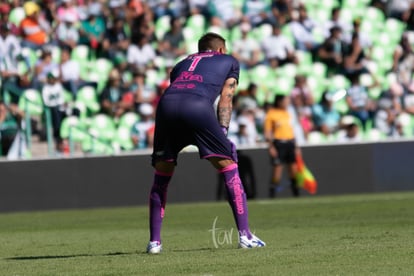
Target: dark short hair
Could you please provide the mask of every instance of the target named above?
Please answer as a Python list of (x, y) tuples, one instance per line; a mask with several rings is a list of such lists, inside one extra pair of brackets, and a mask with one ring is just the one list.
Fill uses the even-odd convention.
[(340, 26), (336, 25), (334, 25), (334, 26), (330, 28), (330, 32), (331, 34), (337, 31), (342, 31), (342, 28)]
[(331, 12), (331, 16), (332, 15), (337, 12), (342, 10), (341, 9), (340, 7), (334, 7)]
[(180, 18), (175, 16), (171, 16), (170, 19), (169, 24), (170, 22), (170, 26), (172, 26), (176, 21), (180, 21), (181, 19)]
[(286, 95), (281, 94), (277, 94), (276, 96), (275, 94), (273, 105), (275, 107), (280, 107), (281, 102), (286, 98)]
[(69, 56), (72, 52), (72, 48), (69, 46), (64, 45), (64, 46), (61, 47), (61, 52), (68, 52)]
[(358, 128), (358, 124), (354, 122), (349, 124), (348, 123), (345, 127), (347, 131), (348, 129), (348, 131), (353, 129), (354, 128)]
[(198, 44), (198, 52), (210, 50), (215, 51), (219, 49), (221, 47), (225, 46), (225, 39), (217, 33), (210, 32), (205, 34), (199, 39)]

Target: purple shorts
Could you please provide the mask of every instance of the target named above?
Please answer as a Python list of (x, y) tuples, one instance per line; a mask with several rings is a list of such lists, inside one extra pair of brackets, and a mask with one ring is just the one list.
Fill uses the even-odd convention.
[(219, 157), (227, 159), (232, 159), (232, 154), (231, 143), (224, 134), (218, 122), (213, 105), (210, 100), (201, 96), (188, 93), (178, 94), (164, 95), (159, 104), (157, 109), (154, 142), (154, 147), (152, 157), (152, 162), (153, 166), (159, 160), (174, 162), (176, 165), (178, 153), (185, 147), (189, 145), (194, 145), (198, 147), (200, 158)]

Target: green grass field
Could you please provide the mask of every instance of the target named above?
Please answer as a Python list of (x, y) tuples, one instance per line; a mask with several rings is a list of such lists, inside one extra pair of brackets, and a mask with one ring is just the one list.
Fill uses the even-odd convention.
[(163, 230), (163, 253), (159, 255), (146, 255), (145, 250), (148, 239), (147, 221), (148, 213), (146, 206), (140, 207), (42, 212), (12, 213), (0, 214), (0, 275), (292, 275), (414, 275), (414, 192), (382, 194), (308, 197), (296, 199), (292, 198), (249, 202), (250, 220), (252, 230), (267, 243), (267, 247), (250, 250), (237, 249), (237, 232), (227, 203), (172, 204), (167, 207)]

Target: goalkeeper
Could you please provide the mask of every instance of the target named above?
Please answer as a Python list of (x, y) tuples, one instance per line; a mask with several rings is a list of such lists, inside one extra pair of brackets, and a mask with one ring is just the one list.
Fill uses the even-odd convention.
[[(198, 147), (200, 158), (209, 160), (212, 164), (223, 176), (230, 203), (239, 233), (239, 246), (244, 248), (261, 247), (266, 244), (251, 233), (248, 224), (248, 212), (245, 193), (239, 175), (236, 150), (234, 146), (226, 136), (232, 114), (232, 99), (237, 87), (239, 75), (239, 62), (233, 57), (226, 54), (225, 40), (219, 35), (212, 33), (207, 33), (198, 40), (198, 52), (185, 58), (174, 67), (170, 75), (171, 83), (161, 98), (157, 109), (152, 164), (155, 168), (153, 185), (150, 194), (149, 204), (150, 214), (150, 240), (146, 252), (153, 254), (160, 253), (162, 248), (160, 232), (166, 203), (168, 185), (173, 174), (179, 152), (185, 147), (192, 144)], [(216, 112), (214, 106), (214, 101), (220, 96)]]

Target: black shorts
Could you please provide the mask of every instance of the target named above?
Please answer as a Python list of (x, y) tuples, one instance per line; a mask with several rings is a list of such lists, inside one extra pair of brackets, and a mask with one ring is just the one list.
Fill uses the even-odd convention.
[(276, 61), (279, 67), (280, 67), (289, 63), (294, 63), (294, 59), (289, 57), (287, 57), (283, 59), (275, 57), (271, 58), (269, 58), (269, 62), (272, 63), (274, 61)]
[(271, 161), (273, 165), (286, 164), (292, 164), (296, 162), (295, 141), (296, 140), (273, 140), (273, 145), (274, 145), (276, 149), (278, 154), (276, 158), (271, 158)]

